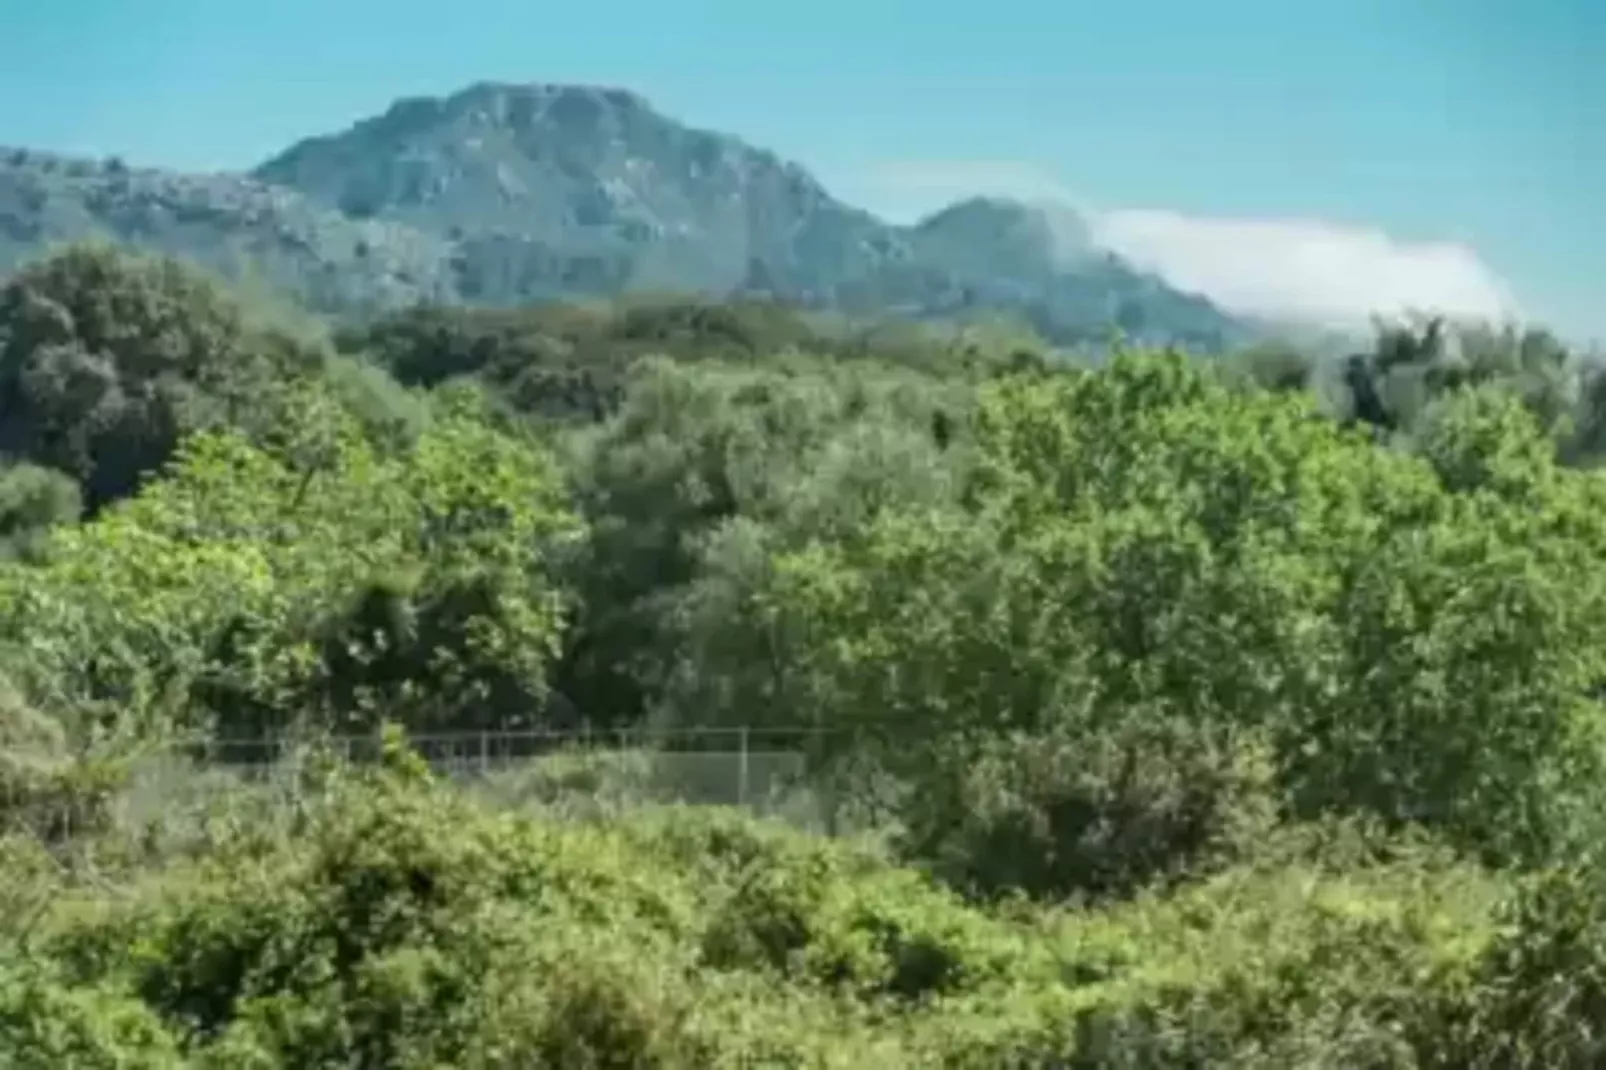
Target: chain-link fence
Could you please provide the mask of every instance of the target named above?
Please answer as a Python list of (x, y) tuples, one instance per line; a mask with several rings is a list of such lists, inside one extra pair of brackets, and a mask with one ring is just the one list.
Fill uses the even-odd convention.
[[(583, 728), (567, 731), (537, 730), (409, 734), (406, 744), (436, 773), (495, 806), (595, 814), (654, 804), (729, 805), (819, 828), (829, 824), (822, 794), (809, 776), (820, 737), (814, 730), (743, 727), (602, 730)], [(281, 738), (211, 740), (155, 752), (138, 763), (126, 806), (143, 814), (204, 804), (218, 792), (249, 787), (256, 794), (291, 796), (300, 791), (309, 765), (324, 755), (359, 765), (377, 761), (384, 745), (377, 735), (325, 737), (312, 742)]]

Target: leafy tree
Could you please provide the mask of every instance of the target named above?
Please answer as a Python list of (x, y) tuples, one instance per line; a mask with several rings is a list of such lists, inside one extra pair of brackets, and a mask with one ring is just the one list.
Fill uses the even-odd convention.
[(93, 510), (129, 494), (146, 475), (162, 467), (185, 434), (204, 427), (261, 425), (278, 385), (287, 377), (316, 368), (315, 355), (289, 334), (250, 327), (240, 306), (216, 283), (171, 259), (150, 259), (105, 246), (75, 246), (22, 270), (0, 288), (0, 450), (71, 474), (82, 482), (86, 504)]
[(1271, 733), (1287, 811), (1300, 815), (1359, 809), (1395, 822), (1425, 821), (1498, 856), (1542, 854), (1560, 841), (1590, 784), (1601, 715), (1587, 695), (1601, 675), (1602, 590), (1588, 564), (1603, 548), (1599, 480), (1547, 465), (1540, 431), (1503, 410), (1459, 410), (1430, 449), (1436, 464), (1377, 449), (1322, 420), (1301, 400), (1232, 393), (1178, 357), (1124, 357), (1099, 374), (1005, 384), (988, 392), (976, 429), (980, 456), (964, 511), (891, 511), (854, 536), (781, 555), (761, 602), (763, 633), (776, 637), (787, 680), (751, 707), (777, 717), (836, 727), (852, 749), (877, 747), (891, 768), (918, 781), (939, 746), (1008, 732), (1097, 734), (1132, 710)]
[(1343, 376), (1349, 396), (1351, 418), (1385, 431), (1410, 433), (1436, 399), (1465, 387), (1496, 386), (1518, 397), (1550, 436), (1568, 438), (1581, 398), (1582, 369), (1572, 354), (1551, 332), (1539, 327), (1496, 326), (1474, 322), (1451, 323), (1439, 316), (1400, 323), (1379, 322), (1373, 351), (1349, 358)]
[(254, 733), (310, 719), (334, 727), (364, 723), (384, 713), (415, 723), (507, 723), (538, 717), (563, 606), (543, 570), (551, 541), (569, 530), (549, 458), (484, 427), (469, 414), (447, 415), (400, 458), (378, 455), (349, 420), (327, 441), (290, 440), (267, 452), (228, 432), (199, 436), (186, 442), (169, 474), (89, 526), (55, 535), (46, 566), (0, 572), (0, 627), (13, 665), (37, 704), (77, 725), (122, 720), (193, 724), (201, 713), (227, 734)]
[(756, 538), (769, 545), (852, 530), (894, 500), (930, 499), (951, 493), (944, 450), (933, 431), (934, 420), (962, 403), (955, 393), (914, 373), (799, 365), (794, 371), (690, 370), (662, 362), (638, 368), (619, 416), (575, 441), (572, 469), (578, 506), (591, 525), (585, 556), (576, 566), (581, 603), (559, 687), (597, 719), (637, 718), (675, 688), (707, 718), (710, 696), (697, 696), (680, 651), (699, 640), (698, 615), (712, 611), (743, 555), (742, 540)]

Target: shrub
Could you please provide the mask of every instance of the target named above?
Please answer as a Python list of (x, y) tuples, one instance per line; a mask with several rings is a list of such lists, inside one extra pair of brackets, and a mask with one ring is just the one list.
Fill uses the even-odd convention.
[(9, 1070), (55, 1070), (66, 1067), (84, 1070), (182, 1070), (185, 1064), (174, 1038), (151, 1008), (128, 994), (95, 987), (64, 984), (49, 967), (34, 963), (0, 961), (0, 1051)]
[(238, 1066), (656, 1066), (675, 1068), (767, 1065), (925, 1067), (1399, 1066), (1594, 1066), (1600, 948), (1597, 894), (1583, 876), (1555, 877), (1520, 888), (1435, 846), (1330, 826), (1279, 834), (1255, 857), (1179, 886), (1155, 887), (1098, 908), (977, 907), (865, 845), (825, 840), (728, 812), (676, 808), (642, 812), (604, 826), (510, 817), (480, 809), (452, 789), (401, 773), (391, 764), (361, 776), (337, 775), (291, 824), (240, 822), (194, 855), (149, 872), (123, 896), (66, 878), (32, 941), (27, 965), (0, 959), (0, 1039), (52, 1033), (42, 1050), (153, 1065)]
[(904, 819), (910, 824), (904, 848), (913, 858), (927, 860), (945, 879), (972, 892), (989, 896), (1018, 890), (1037, 897), (1124, 895), (1153, 882), (1185, 878), (1244, 854), (1272, 829), (1278, 817), (1275, 767), (1266, 748), (1243, 743), (1175, 718), (1135, 716), (1105, 731), (994, 737), (946, 764), (947, 774), (926, 779)]

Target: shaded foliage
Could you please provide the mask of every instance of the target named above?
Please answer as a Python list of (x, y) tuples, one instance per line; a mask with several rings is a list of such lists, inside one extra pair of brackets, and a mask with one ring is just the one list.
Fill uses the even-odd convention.
[(0, 554), (7, 558), (38, 558), (50, 530), (60, 525), (78, 521), (83, 510), (79, 483), (61, 471), (25, 462), (0, 468)]
[(644, 357), (662, 357), (682, 363), (771, 364), (789, 354), (869, 362), (942, 375), (978, 374), (1024, 360), (1040, 360), (1046, 346), (1032, 335), (980, 325), (953, 333), (912, 324), (859, 326), (756, 299), (722, 302), (691, 299), (636, 297), (611, 307), (551, 304), (512, 309), (420, 307), (342, 331), (337, 342), (343, 351), (366, 355), (405, 384), (429, 387), (465, 376), (483, 380), (516, 411), (547, 420), (597, 422), (616, 413), (624, 401), (632, 366)]
[(314, 357), (292, 336), (250, 327), (237, 303), (215, 283), (172, 260), (143, 258), (108, 247), (76, 246), (23, 270), (0, 288), (0, 450), (65, 471), (82, 482), (86, 503), (93, 509), (131, 493), (143, 476), (162, 466), (185, 435), (205, 427), (258, 425), (282, 380), (313, 367)]

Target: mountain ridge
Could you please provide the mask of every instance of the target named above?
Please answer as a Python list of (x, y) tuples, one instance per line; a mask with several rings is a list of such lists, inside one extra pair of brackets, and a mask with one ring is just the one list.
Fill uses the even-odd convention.
[(1250, 333), (1246, 322), (1095, 247), (1068, 214), (1052, 219), (1043, 208), (995, 198), (966, 198), (910, 225), (893, 224), (835, 197), (803, 166), (733, 135), (686, 125), (657, 111), (644, 96), (619, 87), (481, 81), (444, 97), (406, 97), (340, 131), (308, 136), (246, 172), (191, 174), (0, 147), (0, 272), (52, 244), (99, 236), (189, 258), (227, 274), (251, 273), (322, 312), (352, 313), (424, 302), (498, 305), (669, 290), (718, 296), (763, 294), (806, 307), (927, 319), (1002, 314), (1017, 317), (1060, 344), (1098, 343), (1117, 327), (1135, 340), (1220, 348)]

